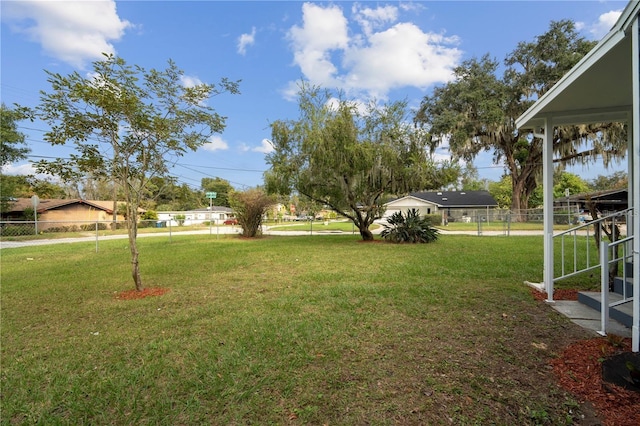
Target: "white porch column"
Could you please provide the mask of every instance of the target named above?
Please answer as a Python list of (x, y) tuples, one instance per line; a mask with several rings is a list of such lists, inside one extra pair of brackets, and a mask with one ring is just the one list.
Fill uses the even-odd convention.
[(640, 352), (640, 237), (639, 233), (640, 229), (640, 161), (637, 160), (640, 156), (640, 24), (639, 26), (640, 16), (636, 16), (633, 23), (631, 32), (632, 42), (632, 91), (633, 95), (632, 116), (630, 127), (632, 133), (633, 143), (633, 149), (628, 155), (633, 159), (632, 188), (632, 204), (634, 209), (633, 214), (633, 233), (634, 237), (633, 246), (633, 289), (634, 293), (633, 306), (632, 352)]
[(544, 235), (544, 283), (547, 294), (547, 302), (553, 302), (554, 282), (553, 284), (554, 272), (554, 258), (553, 235), (553, 215), (554, 211), (553, 204), (553, 173), (554, 169), (553, 160), (553, 128), (551, 118), (547, 117), (544, 121), (543, 150), (543, 201), (544, 211), (543, 215)]

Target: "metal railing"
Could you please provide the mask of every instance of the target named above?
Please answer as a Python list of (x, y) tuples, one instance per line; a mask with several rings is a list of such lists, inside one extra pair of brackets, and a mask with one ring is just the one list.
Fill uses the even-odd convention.
[[(621, 305), (632, 301), (634, 297), (629, 297), (627, 293), (627, 279), (628, 277), (626, 264), (628, 260), (633, 258), (633, 253), (631, 245), (633, 241), (633, 236), (626, 237), (611, 243), (605, 241), (601, 241), (600, 249), (601, 275), (601, 327), (600, 334), (606, 335), (609, 321), (609, 308)], [(611, 303), (609, 301), (610, 266), (615, 265), (616, 269), (621, 262), (623, 266), (622, 285), (622, 299)], [(617, 246), (622, 247), (622, 255), (618, 256)]]
[(597, 233), (602, 238), (605, 234), (605, 226), (609, 226), (612, 231), (613, 240), (612, 244), (620, 240), (620, 234), (626, 233), (616, 231), (632, 221), (633, 208), (629, 208), (597, 219), (558, 233), (553, 236), (554, 241), (560, 240), (560, 275), (554, 277), (554, 282), (593, 270), (601, 267), (601, 256), (597, 256), (597, 249), (593, 250), (591, 236)]

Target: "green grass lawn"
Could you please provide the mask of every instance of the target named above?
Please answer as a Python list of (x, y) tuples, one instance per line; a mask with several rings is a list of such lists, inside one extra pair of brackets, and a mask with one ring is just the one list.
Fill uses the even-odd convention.
[[(117, 300), (117, 293), (133, 288), (126, 240), (102, 241), (99, 254), (90, 242), (1, 250), (2, 424), (135, 424), (182, 425), (309, 424), (315, 425), (474, 424), (568, 424), (581, 412), (577, 402), (558, 387), (548, 363), (566, 344), (590, 335), (541, 302), (535, 302), (523, 281), (542, 280), (543, 237), (501, 237), (447, 236), (429, 245), (397, 245), (361, 242), (357, 236), (222, 238), (177, 235), (172, 240), (149, 238), (139, 240), (142, 276), (147, 286), (171, 289), (166, 295), (136, 300)], [(576, 279), (572, 285), (594, 285)]]
[[(353, 222), (349, 221), (328, 221), (326, 225), (323, 221), (307, 221), (305, 222), (294, 222), (283, 224), (269, 225), (269, 230), (278, 231), (300, 231), (323, 232), (339, 232), (359, 234), (358, 228), (353, 225)], [(381, 225), (373, 224), (368, 228), (372, 231), (378, 229)]]

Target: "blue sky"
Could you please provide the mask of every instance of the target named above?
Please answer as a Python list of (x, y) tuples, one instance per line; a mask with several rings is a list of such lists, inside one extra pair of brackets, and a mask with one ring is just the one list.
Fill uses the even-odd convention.
[[(171, 172), (181, 182), (198, 189), (202, 177), (222, 177), (239, 189), (261, 184), (270, 134), (269, 123), (281, 119), (295, 119), (298, 115), (294, 96), (296, 83), (303, 79), (325, 87), (342, 89), (355, 99), (407, 100), (413, 108), (438, 85), (445, 84), (451, 77), (451, 69), (467, 59), (488, 54), (500, 61), (522, 41), (530, 41), (547, 31), (551, 20), (570, 19), (577, 23), (582, 36), (597, 41), (612, 27), (627, 1), (434, 1), (393, 2), (205, 1), (3, 1), (1, 5), (1, 100), (10, 107), (15, 103), (32, 107), (38, 103), (40, 90), (50, 90), (44, 70), (65, 74), (75, 71), (86, 74), (92, 61), (100, 58), (102, 52), (116, 53), (130, 63), (148, 68), (165, 68), (168, 59), (173, 59), (191, 81), (214, 83), (224, 77), (240, 81), (240, 95), (224, 95), (213, 98), (210, 103), (220, 114), (228, 117), (226, 130), (197, 151), (181, 158)], [(39, 156), (65, 157), (72, 151), (67, 147), (51, 147), (43, 141), (44, 124), (20, 122), (20, 129), (27, 137), (34, 161)], [(474, 161), (481, 177), (497, 181), (505, 169), (492, 164), (490, 154), (485, 154)], [(586, 179), (624, 169), (620, 163), (607, 171), (598, 166), (571, 169)], [(32, 173), (29, 160), (4, 167), (5, 174)], [(436, 155), (447, 158), (448, 149), (443, 146)]]

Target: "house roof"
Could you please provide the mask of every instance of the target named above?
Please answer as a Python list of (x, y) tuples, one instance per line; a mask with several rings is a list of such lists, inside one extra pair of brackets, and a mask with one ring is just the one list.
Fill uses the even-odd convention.
[(580, 202), (585, 202), (589, 199), (596, 203), (605, 202), (608, 204), (617, 204), (624, 205), (628, 204), (628, 189), (614, 189), (612, 190), (606, 190), (588, 193), (570, 195), (569, 197), (559, 197), (554, 200), (555, 203)]
[(546, 118), (551, 118), (554, 125), (584, 124), (602, 122), (620, 122), (630, 120), (633, 102), (632, 79), (632, 38), (630, 34), (632, 23), (640, 12), (640, 2), (631, 0), (612, 29), (588, 54), (533, 105), (515, 121), (518, 128), (537, 130), (542, 127)]
[(411, 193), (407, 196), (394, 200), (386, 204), (387, 205), (399, 200), (410, 197), (422, 200), (444, 208), (467, 208), (490, 207), (496, 207), (497, 203), (494, 198), (490, 195), (488, 191), (424, 191)]

